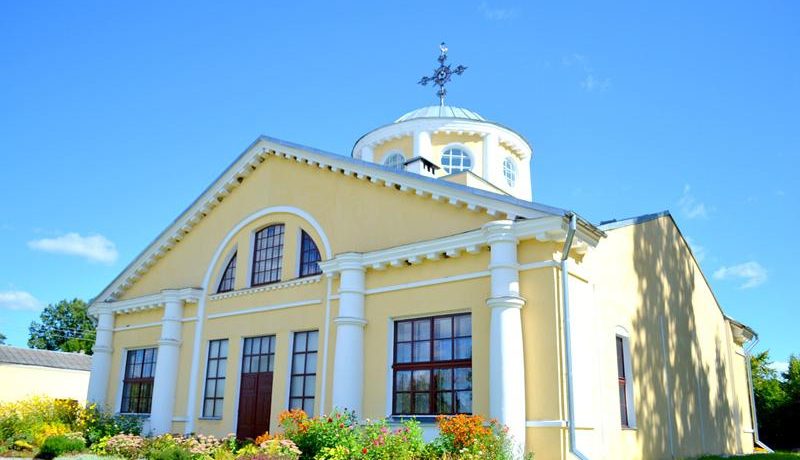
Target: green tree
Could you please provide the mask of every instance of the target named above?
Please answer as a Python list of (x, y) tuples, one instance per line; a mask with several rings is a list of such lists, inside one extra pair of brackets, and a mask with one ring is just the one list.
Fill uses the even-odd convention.
[(28, 346), (32, 348), (72, 352), (83, 352), (90, 354), (95, 338), (95, 327), (93, 321), (88, 315), (88, 305), (82, 300), (76, 298), (72, 300), (62, 300), (55, 304), (48, 305), (42, 312), (38, 321), (33, 321), (29, 328)]
[(5, 345), (5, 342), (7, 338), (3, 333), (0, 333), (0, 345)]
[(759, 419), (769, 414), (773, 414), (777, 410), (786, 403), (786, 394), (776, 372), (771, 366), (773, 364), (769, 356), (769, 351), (766, 350), (751, 357), (751, 366), (753, 385)]
[(800, 401), (800, 357), (790, 354), (787, 371), (782, 374), (784, 381), (784, 390), (790, 401)]

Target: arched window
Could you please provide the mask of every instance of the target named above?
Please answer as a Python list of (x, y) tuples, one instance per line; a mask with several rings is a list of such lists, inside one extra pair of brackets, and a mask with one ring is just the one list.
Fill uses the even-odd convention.
[(255, 233), (254, 249), (252, 271), (251, 285), (254, 286), (280, 281), (282, 263), (284, 232), (284, 224), (276, 224), (265, 228)]
[(405, 157), (401, 153), (395, 152), (388, 155), (384, 160), (384, 165), (391, 168), (400, 169), (404, 169), (405, 165)]
[(509, 156), (504, 159), (503, 166), (503, 170), (504, 176), (508, 184), (513, 187), (515, 183), (516, 179), (517, 171), (517, 167), (515, 161)]
[(473, 163), (470, 154), (464, 149), (457, 147), (449, 147), (442, 152), (441, 161), (442, 166), (447, 173), (456, 173), (472, 169)]
[(236, 263), (237, 255), (238, 254), (234, 253), (227, 265), (224, 271), (219, 283), (217, 292), (219, 293), (232, 291), (234, 289), (235, 279)]
[(301, 242), (300, 265), (299, 276), (302, 277), (316, 275), (322, 272), (318, 263), (321, 259), (319, 251), (313, 240), (305, 231), (301, 231)]

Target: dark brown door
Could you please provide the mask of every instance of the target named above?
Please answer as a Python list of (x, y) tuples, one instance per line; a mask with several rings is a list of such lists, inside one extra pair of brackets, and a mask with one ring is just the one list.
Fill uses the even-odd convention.
[(273, 376), (275, 336), (264, 336), (262, 337), (246, 338), (244, 343), (237, 429), (237, 437), (241, 439), (249, 438), (253, 439), (269, 430)]

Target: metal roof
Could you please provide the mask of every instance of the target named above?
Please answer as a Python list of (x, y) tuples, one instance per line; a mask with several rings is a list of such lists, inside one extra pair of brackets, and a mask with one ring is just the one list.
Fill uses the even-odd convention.
[(86, 371), (91, 371), (91, 356), (81, 353), (73, 353), (54, 351), (35, 349), (22, 348), (2, 345), (0, 348), (0, 363), (26, 365)]
[(466, 119), (480, 121), (488, 121), (477, 113), (468, 109), (454, 106), (437, 106), (439, 105), (420, 108), (407, 113), (395, 120), (395, 123), (398, 123), (410, 120), (422, 118), (453, 118)]

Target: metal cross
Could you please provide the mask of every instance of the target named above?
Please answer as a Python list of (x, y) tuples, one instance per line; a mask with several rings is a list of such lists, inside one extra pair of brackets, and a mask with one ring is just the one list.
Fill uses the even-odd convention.
[(425, 86), (430, 82), (439, 87), (437, 94), (440, 99), (440, 105), (444, 107), (444, 100), (447, 93), (445, 86), (451, 79), (453, 74), (460, 75), (468, 68), (462, 65), (458, 65), (455, 69), (451, 69), (450, 65), (446, 64), (448, 48), (443, 41), (440, 45), (441, 55), (438, 57), (439, 67), (434, 70), (433, 76), (428, 76), (422, 77), (418, 84)]

